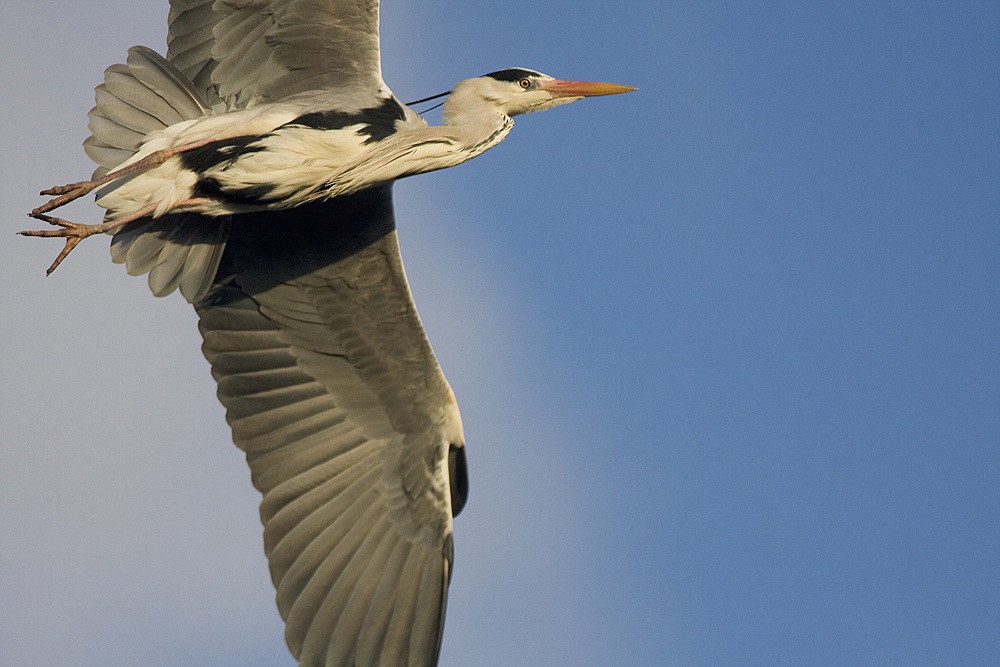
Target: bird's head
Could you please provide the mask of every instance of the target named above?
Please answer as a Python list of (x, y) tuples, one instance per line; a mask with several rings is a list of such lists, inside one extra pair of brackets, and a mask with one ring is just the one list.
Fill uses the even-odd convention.
[(460, 82), (453, 89), (443, 111), (446, 116), (460, 114), (464, 111), (490, 109), (512, 116), (548, 109), (558, 105), (575, 101), (584, 97), (609, 95), (633, 91), (633, 87), (607, 83), (557, 80), (550, 76), (531, 70), (519, 68), (510, 68)]

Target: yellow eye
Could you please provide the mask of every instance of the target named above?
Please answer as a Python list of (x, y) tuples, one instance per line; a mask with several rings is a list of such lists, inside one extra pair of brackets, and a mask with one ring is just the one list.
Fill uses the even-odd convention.
[(527, 89), (531, 86), (531, 81), (527, 78), (522, 78), (518, 83), (519, 86), (523, 89)]

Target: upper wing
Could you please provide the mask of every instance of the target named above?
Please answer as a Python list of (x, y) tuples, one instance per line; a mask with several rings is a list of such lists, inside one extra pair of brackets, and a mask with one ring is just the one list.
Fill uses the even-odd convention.
[(389, 187), (278, 213), (236, 216), (215, 291), (197, 307), (204, 344), (237, 445), (245, 450), (255, 486), (264, 494), (261, 510), (267, 554), (290, 649), (303, 666), (435, 665), (439, 648), (452, 561), (452, 516), (461, 508), (467, 488), (460, 417), (451, 392), (425, 338), (406, 283), (396, 243)]
[(338, 109), (347, 111), (369, 107), (390, 95), (381, 77), (379, 45), (377, 0), (172, 0), (168, 20), (168, 59), (210, 99), (230, 109), (283, 99), (302, 91), (328, 90)]

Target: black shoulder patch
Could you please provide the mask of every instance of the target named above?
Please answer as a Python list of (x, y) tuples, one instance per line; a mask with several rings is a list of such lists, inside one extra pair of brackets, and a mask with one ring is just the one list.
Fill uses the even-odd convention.
[(268, 200), (271, 193), (275, 189), (275, 185), (261, 184), (239, 188), (229, 188), (223, 189), (216, 179), (209, 177), (198, 179), (193, 194), (197, 197), (206, 197), (235, 204), (260, 204)]
[(395, 121), (406, 119), (404, 107), (394, 98), (387, 98), (378, 106), (351, 113), (332, 110), (305, 114), (286, 124), (307, 127), (319, 130), (337, 130), (356, 125), (363, 125), (357, 132), (360, 135), (368, 135), (365, 144), (376, 143), (396, 132)]
[(252, 145), (262, 137), (250, 135), (234, 137), (213, 142), (204, 146), (180, 153), (180, 159), (184, 168), (199, 173), (203, 172), (228, 162), (235, 162), (242, 154), (264, 151), (263, 145)]
[(516, 82), (525, 77), (532, 78), (542, 77), (541, 73), (520, 68), (510, 68), (483, 75), (499, 81), (512, 82)]

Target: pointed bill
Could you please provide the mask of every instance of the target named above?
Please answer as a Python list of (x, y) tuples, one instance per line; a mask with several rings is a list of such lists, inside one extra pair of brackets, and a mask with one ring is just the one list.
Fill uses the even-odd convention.
[(553, 98), (572, 97), (586, 97), (612, 95), (634, 91), (636, 88), (629, 86), (610, 83), (577, 81), (551, 80), (543, 80), (538, 82), (537, 87), (550, 93)]

